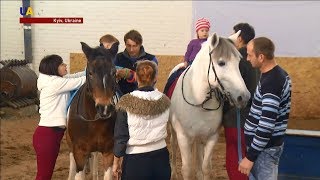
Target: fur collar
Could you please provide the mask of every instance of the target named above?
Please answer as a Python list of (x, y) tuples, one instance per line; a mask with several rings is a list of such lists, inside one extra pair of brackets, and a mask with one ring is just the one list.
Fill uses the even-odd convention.
[(167, 110), (168, 110), (170, 106), (170, 102), (169, 98), (165, 95), (162, 95), (161, 99), (155, 100), (148, 100), (144, 99), (134, 96), (131, 94), (127, 94), (123, 96), (122, 96), (116, 106), (116, 109), (124, 111), (141, 116), (153, 116), (151, 117), (157, 116), (163, 113)]

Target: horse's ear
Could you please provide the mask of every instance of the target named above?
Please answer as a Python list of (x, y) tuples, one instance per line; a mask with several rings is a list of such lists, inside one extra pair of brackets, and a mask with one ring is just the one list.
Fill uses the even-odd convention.
[(82, 49), (88, 60), (91, 58), (89, 58), (92, 53), (92, 48), (87, 45), (86, 43), (82, 42), (80, 42), (82, 46)]
[(219, 42), (219, 36), (215, 33), (209, 37), (208, 41), (211, 42), (212, 49), (216, 48)]
[(237, 39), (239, 36), (241, 32), (241, 30), (238, 30), (237, 32), (228, 37), (228, 39), (232, 40), (233, 43), (236, 43)]
[(113, 43), (110, 49), (111, 54), (114, 56), (117, 54), (118, 50), (119, 42), (114, 42), (116, 43)]

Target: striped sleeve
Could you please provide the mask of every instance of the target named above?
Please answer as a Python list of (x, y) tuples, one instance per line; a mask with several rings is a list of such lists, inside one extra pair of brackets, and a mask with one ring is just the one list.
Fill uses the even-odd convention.
[(291, 104), (291, 80), (287, 73), (283, 73), (285, 72), (279, 68), (268, 74), (261, 77), (259, 84), (254, 95), (253, 102), (251, 106), (250, 112), (244, 127), (248, 149), (246, 157), (251, 161), (254, 162), (257, 158), (261, 151), (262, 151), (266, 148), (278, 145), (282, 143), (284, 137), (288, 122)]
[(252, 141), (251, 146), (248, 151), (248, 153), (247, 157), (250, 161), (254, 161), (260, 153), (265, 147), (268, 143), (272, 135), (275, 128), (276, 120), (279, 112), (278, 112), (280, 101), (280, 97), (274, 94), (270, 93), (267, 93), (262, 95), (262, 104), (261, 117), (259, 121), (258, 126)]

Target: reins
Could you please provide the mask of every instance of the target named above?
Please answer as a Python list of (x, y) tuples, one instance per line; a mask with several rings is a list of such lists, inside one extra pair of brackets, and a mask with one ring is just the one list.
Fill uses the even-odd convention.
[[(212, 56), (212, 52), (209, 48), (209, 55), (210, 59), (208, 67), (207, 78), (208, 84), (210, 89), (208, 93), (207, 91), (207, 95), (203, 102), (199, 104), (194, 104), (188, 101), (185, 96), (184, 93), (184, 80), (185, 76), (190, 68), (190, 66), (188, 66), (183, 75), (182, 80), (182, 95), (185, 102), (192, 106), (199, 107), (200, 107), (205, 110), (209, 111), (218, 110), (221, 106), (223, 102), (227, 99), (231, 99), (230, 93), (225, 91), (225, 89), (217, 75), (212, 59), (211, 54)], [(220, 88), (212, 88), (212, 86), (210, 84), (209, 80), (210, 66), (215, 75), (215, 81), (217, 81), (221, 88), (221, 90), (218, 89)], [(204, 104), (208, 101), (212, 99), (215, 97), (219, 103), (217, 108), (208, 108), (204, 107)], [(221, 91), (222, 89), (222, 93)]]

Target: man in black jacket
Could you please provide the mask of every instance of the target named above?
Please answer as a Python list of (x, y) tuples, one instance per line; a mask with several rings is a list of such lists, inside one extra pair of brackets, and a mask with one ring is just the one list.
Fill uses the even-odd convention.
[[(260, 72), (256, 69), (253, 68), (249, 61), (247, 61), (247, 50), (246, 46), (249, 41), (255, 37), (255, 32), (253, 27), (247, 23), (240, 23), (232, 27), (235, 33), (241, 30), (240, 34), (236, 39), (234, 43), (238, 50), (242, 56), (239, 65), (240, 72), (245, 83), (247, 88), (251, 94), (251, 98), (245, 108), (241, 109), (240, 123), (241, 131), (241, 143), (242, 157), (244, 157), (244, 153), (246, 152), (246, 148), (243, 131), (244, 123), (249, 112), (252, 98), (260, 76)], [(230, 180), (245, 180), (249, 178), (238, 171), (238, 164), (237, 141), (237, 132), (236, 107), (231, 107), (228, 102), (224, 104), (223, 125), (225, 130), (226, 148), (226, 167), (228, 175)]]
[(154, 62), (158, 65), (158, 62), (155, 56), (151, 54), (145, 52), (144, 48), (142, 44), (143, 40), (141, 35), (138, 31), (134, 30), (130, 30), (129, 32), (125, 34), (124, 39), (125, 45), (126, 47), (124, 51), (120, 53), (118, 53), (115, 59), (115, 64), (118, 68), (117, 73), (118, 83), (123, 94), (126, 94), (131, 92), (137, 89), (137, 84), (135, 80), (135, 76), (136, 62), (138, 61), (145, 60), (149, 60)]

